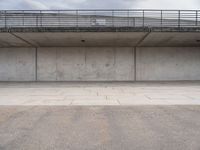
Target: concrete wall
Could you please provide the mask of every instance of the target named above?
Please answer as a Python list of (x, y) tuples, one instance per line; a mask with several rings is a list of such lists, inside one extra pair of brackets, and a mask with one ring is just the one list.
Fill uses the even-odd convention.
[(34, 81), (35, 79), (35, 49), (31, 48), (1, 48), (0, 51), (0, 81)]
[(38, 77), (37, 75), (39, 81), (114, 81), (118, 80), (123, 81), (133, 81), (135, 77), (134, 76), (134, 48), (124, 48), (100, 47), (102, 48), (94, 47), (87, 47), (83, 48), (73, 47), (66, 48), (39, 48), (38, 51)]
[(145, 47), (147, 48), (137, 48), (136, 66), (137, 70), (136, 72), (138, 81), (153, 80), (200, 80), (200, 48), (188, 48), (190, 47), (180, 48), (182, 47), (177, 48), (167, 47), (169, 48), (153, 47), (149, 48)]
[(56, 47), (46, 48), (41, 48), (18, 48), (0, 48), (0, 81), (36, 81), (36, 79), (39, 81), (135, 81), (135, 77), (138, 81), (181, 80), (200, 80), (200, 48), (196, 47), (192, 48), (187, 47), (183, 48), (171, 47), (143, 47), (137, 48), (127, 47), (119, 47), (115, 48), (111, 47), (66, 47), (60, 48)]

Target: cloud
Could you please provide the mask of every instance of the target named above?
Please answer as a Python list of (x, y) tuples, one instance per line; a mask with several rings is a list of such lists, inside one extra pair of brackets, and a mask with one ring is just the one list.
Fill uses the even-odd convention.
[(142, 0), (137, 3), (137, 7), (146, 9), (150, 8), (155, 9), (200, 9), (200, 1), (198, 0)]
[(19, 8), (24, 9), (49, 9), (49, 7), (41, 2), (40, 1), (30, 0), (22, 0), (19, 4), (19, 6), (18, 4)]
[(135, 0), (100, 0), (102, 1), (98, 0), (86, 0), (82, 3), (79, 3), (75, 4), (79, 7), (77, 8), (91, 8), (106, 9), (112, 8), (115, 9), (125, 8), (129, 8), (133, 6), (134, 6), (135, 3), (139, 1)]
[(47, 4), (43, 4), (41, 0), (14, 0), (16, 1), (10, 0), (0, 0), (0, 9), (26, 9), (24, 10), (33, 9), (49, 9), (48, 5)]
[(133, 8), (137, 9), (139, 8), (144, 9), (142, 8), (149, 9), (200, 9), (200, 1), (198, 0), (0, 0), (0, 9), (129, 9)]

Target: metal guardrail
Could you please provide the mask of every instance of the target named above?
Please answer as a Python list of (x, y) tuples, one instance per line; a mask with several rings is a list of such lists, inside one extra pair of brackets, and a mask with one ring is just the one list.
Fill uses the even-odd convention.
[(24, 27), (162, 27), (200, 27), (200, 10), (7, 10), (5, 11), (0, 11), (0, 28)]

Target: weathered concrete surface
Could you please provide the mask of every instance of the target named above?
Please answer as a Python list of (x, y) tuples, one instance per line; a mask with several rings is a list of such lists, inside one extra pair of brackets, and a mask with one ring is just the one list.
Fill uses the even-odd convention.
[(150, 48), (145, 47), (147, 48), (137, 48), (136, 67), (137, 81), (154, 80), (158, 81), (159, 80), (200, 80), (200, 49), (198, 48), (191, 48), (187, 47), (183, 48), (184, 47), (174, 48), (170, 47), (166, 48), (162, 48), (154, 47)]
[(0, 150), (9, 150), (13, 149), (18, 150), (24, 149), (33, 150), (45, 150), (49, 149), (64, 150), (68, 149), (73, 150), (87, 149), (88, 150), (103, 150), (134, 150), (132, 149), (142, 150), (200, 150), (200, 145), (199, 141), (200, 137), (200, 106), (145, 106), (123, 107), (16, 107), (0, 107)]
[(39, 32), (35, 33), (31, 32), (30, 33), (24, 32), (26, 33), (20, 32), (14, 33), (21, 38), (26, 40), (33, 45), (37, 46), (38, 47), (85, 47), (83, 46), (90, 47), (95, 47), (102, 46), (100, 47), (113, 46), (122, 46), (127, 47), (132, 46), (136, 46), (141, 39), (146, 35), (146, 32)]
[(137, 46), (146, 47), (186, 47), (200, 47), (200, 36), (199, 32), (152, 32)]
[[(37, 49), (37, 58), (36, 56), (36, 48), (0, 48), (0, 81), (35, 81), (37, 77), (38, 81), (135, 81), (135, 73), (137, 76), (136, 81), (154, 80), (158, 81), (160, 80), (164, 81), (171, 80), (200, 80), (200, 52), (199, 47), (187, 47), (183, 48), (179, 47), (148, 47), (138, 47), (135, 56), (135, 48), (131, 47), (49, 47), (43, 48), (42, 47)], [(36, 65), (36, 60), (37, 62), (37, 68)]]
[(191, 47), (200, 47), (200, 36), (199, 32), (149, 32), (146, 31), (142, 32), (16, 32), (11, 34), (4, 32), (0, 33), (0, 47), (30, 47), (31, 45), (35, 47), (114, 47), (132, 47), (136, 46), (143, 47), (186, 47), (184, 46)]
[(83, 106), (106, 106), (111, 105), (113, 106), (120, 105), (124, 106), (147, 105), (200, 105), (200, 81), (182, 81), (180, 82), (17, 82), (19, 83), (11, 82), (0, 82), (0, 106), (62, 106), (72, 106), (76, 105)]
[(20, 39), (17, 37), (16, 37), (10, 33), (0, 33), (0, 47), (28, 47), (32, 46), (30, 45), (24, 41)]
[(134, 48), (127, 48), (123, 47), (119, 48), (105, 47), (86, 47), (80, 48), (76, 47), (60, 48), (38, 48), (38, 80), (41, 81), (112, 81), (116, 80), (125, 81), (134, 81)]
[(35, 63), (36, 65), (35, 58), (35, 49), (33, 48), (1, 48), (0, 51), (0, 81), (35, 81)]

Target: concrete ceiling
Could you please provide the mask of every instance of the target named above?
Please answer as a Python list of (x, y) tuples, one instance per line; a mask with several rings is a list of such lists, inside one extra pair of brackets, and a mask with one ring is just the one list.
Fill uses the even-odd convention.
[(194, 32), (136, 32), (25, 32), (7, 33), (3, 32), (5, 33), (0, 33), (0, 47), (66, 47), (80, 47), (84, 46), (89, 47), (113, 46), (118, 47), (136, 47), (134, 46), (146, 47), (200, 47), (200, 33)]

